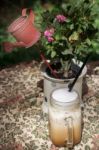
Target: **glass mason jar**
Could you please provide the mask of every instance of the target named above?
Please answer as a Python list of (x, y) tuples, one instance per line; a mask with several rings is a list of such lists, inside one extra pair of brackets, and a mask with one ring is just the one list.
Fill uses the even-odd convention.
[(69, 92), (67, 88), (59, 88), (61, 89), (57, 89), (52, 92), (51, 95), (49, 107), (49, 114), (48, 112), (49, 120), (49, 132), (51, 140), (52, 141), (54, 145), (61, 147), (61, 146), (65, 146), (69, 148), (72, 148), (74, 145), (79, 143), (81, 139), (82, 127), (82, 121), (81, 110), (79, 97), (76, 91), (73, 91)]

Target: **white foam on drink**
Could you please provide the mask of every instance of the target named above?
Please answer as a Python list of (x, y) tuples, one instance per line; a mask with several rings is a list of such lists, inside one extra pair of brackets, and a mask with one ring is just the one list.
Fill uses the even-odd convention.
[(69, 88), (62, 88), (55, 90), (52, 94), (53, 99), (54, 99), (59, 102), (71, 102), (77, 99), (77, 95), (78, 96), (76, 92), (74, 91), (69, 92), (68, 89)]

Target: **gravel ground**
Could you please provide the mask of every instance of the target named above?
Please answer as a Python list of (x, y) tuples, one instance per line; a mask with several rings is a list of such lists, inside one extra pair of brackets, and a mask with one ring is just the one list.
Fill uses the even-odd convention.
[[(47, 150), (54, 149), (55, 148), (51, 148), (51, 143), (52, 144), (49, 137), (48, 128), (48, 122), (47, 117), (43, 114), (41, 106), (44, 98), (43, 91), (41, 84), (43, 78), (40, 71), (40, 67), (39, 63), (33, 61), (29, 63), (22, 63), (18, 65), (7, 68), (0, 71), (0, 150)], [(72, 149), (75, 150), (99, 150), (99, 72), (98, 67), (95, 67), (93, 71), (89, 74), (86, 76), (88, 88), (88, 92), (83, 98), (84, 105), (83, 114), (84, 125), (81, 142)], [(59, 150), (64, 150), (64, 148), (59, 148)]]

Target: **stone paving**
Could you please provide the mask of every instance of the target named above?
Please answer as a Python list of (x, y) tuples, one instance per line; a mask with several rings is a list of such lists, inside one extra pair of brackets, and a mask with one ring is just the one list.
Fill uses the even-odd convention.
[[(48, 128), (48, 123), (47, 116), (44, 116), (41, 106), (44, 99), (43, 91), (41, 87), (40, 86), (40, 82), (41, 82), (43, 78), (40, 71), (40, 67), (39, 63), (33, 61), (29, 63), (22, 63), (15, 66), (9, 67), (11, 68), (2, 69), (0, 72), (0, 150), (50, 150), (51, 148), (51, 144), (52, 144), (49, 137)], [(99, 150), (99, 74), (95, 74), (93, 71), (93, 74), (89, 75), (86, 76), (87, 80), (88, 88), (88, 92), (83, 98), (84, 105), (83, 114), (84, 125), (81, 142), (72, 149), (73, 150)], [(63, 150), (66, 148), (59, 148), (59, 150)]]

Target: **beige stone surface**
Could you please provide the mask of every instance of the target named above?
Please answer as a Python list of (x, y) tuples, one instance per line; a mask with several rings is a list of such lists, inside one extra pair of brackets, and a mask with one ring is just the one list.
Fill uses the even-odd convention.
[[(47, 116), (43, 114), (41, 107), (42, 103), (44, 99), (43, 91), (39, 84), (40, 82), (43, 78), (40, 71), (39, 65), (40, 64), (34, 61), (33, 61), (30, 63), (22, 63), (18, 65), (7, 68), (0, 71), (0, 150), (50, 150), (52, 142), (50, 141), (48, 129), (48, 123)], [(99, 75), (92, 73), (94, 74), (86, 75), (88, 88), (88, 93), (83, 97), (84, 107), (82, 111), (83, 115), (84, 126), (82, 134), (82, 139), (80, 143), (78, 145), (74, 146), (73, 150), (98, 150), (99, 148)], [(59, 148), (59, 150), (64, 150), (64, 148)], [(17, 143), (17, 147), (15, 146)]]

